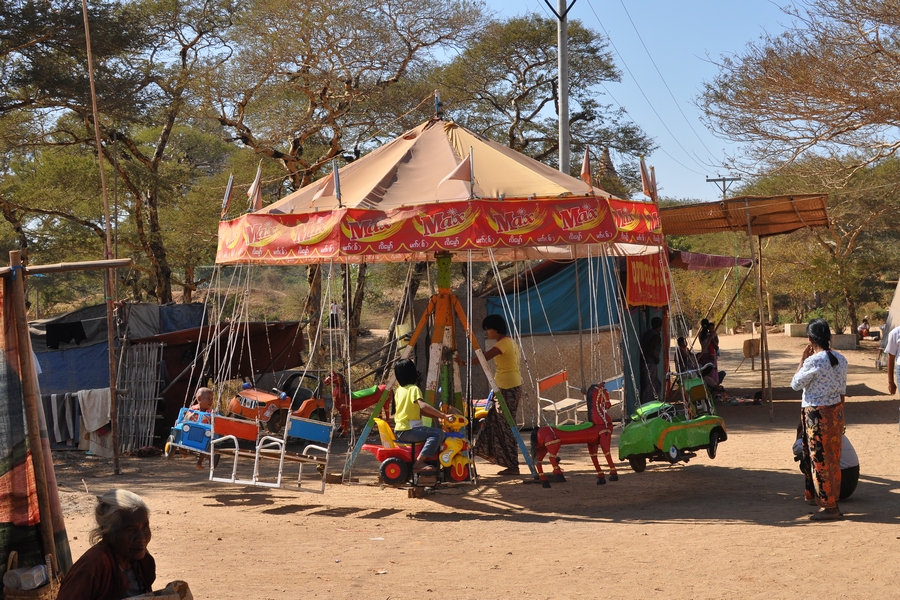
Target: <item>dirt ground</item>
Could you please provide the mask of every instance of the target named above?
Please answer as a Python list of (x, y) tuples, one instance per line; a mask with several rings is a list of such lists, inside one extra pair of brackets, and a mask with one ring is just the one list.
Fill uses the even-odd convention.
[[(497, 467), (478, 463), (478, 486), (441, 490), (423, 499), (409, 499), (405, 491), (379, 487), (374, 459), (361, 459), (354, 470), (358, 485), (328, 485), (324, 495), (210, 483), (192, 459), (122, 458), (120, 476), (113, 476), (110, 462), (73, 453), (55, 453), (56, 469), (74, 558), (87, 550), (95, 495), (117, 486), (140, 493), (150, 505), (153, 537), (149, 548), (158, 565), (157, 588), (174, 579), (187, 580), (197, 599), (368, 598), (658, 598), (662, 599), (777, 598), (896, 598), (900, 547), (900, 489), (895, 458), (898, 450), (898, 400), (887, 395), (887, 373), (875, 369), (877, 342), (866, 342), (857, 350), (844, 352), (850, 363), (846, 430), (859, 455), (862, 474), (857, 492), (841, 504), (845, 519), (814, 524), (806, 518), (815, 509), (802, 501), (803, 480), (790, 451), (799, 412), (799, 395), (788, 387), (806, 340), (772, 333), (770, 339), (775, 395), (772, 419), (768, 406), (720, 405), (730, 435), (713, 461), (703, 453), (688, 464), (651, 463), (640, 475), (618, 462), (619, 480), (599, 487), (584, 447), (565, 447), (562, 454), (568, 481), (546, 489), (495, 475)], [(750, 393), (759, 388), (759, 371), (751, 371), (748, 360), (735, 374), (746, 335), (721, 336), (721, 367), (730, 372), (725, 387)], [(343, 464), (344, 446), (338, 445), (335, 471)]]

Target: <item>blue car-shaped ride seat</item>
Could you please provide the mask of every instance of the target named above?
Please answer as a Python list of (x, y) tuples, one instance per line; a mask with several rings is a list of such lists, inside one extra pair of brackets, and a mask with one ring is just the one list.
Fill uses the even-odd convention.
[(166, 457), (171, 457), (175, 449), (180, 449), (193, 452), (208, 454), (210, 450), (210, 442), (212, 438), (211, 427), (211, 413), (194, 410), (185, 407), (181, 409), (175, 424), (170, 431), (170, 435), (165, 445), (164, 451)]

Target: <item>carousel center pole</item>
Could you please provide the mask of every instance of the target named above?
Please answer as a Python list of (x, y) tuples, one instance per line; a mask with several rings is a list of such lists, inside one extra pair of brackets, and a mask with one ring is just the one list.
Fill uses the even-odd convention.
[(455, 345), (454, 297), (451, 291), (451, 273), (452, 255), (448, 252), (435, 252), (437, 271), (438, 294), (434, 297), (434, 332), (429, 354), (429, 363), (424, 398), (427, 403), (433, 406), (448, 406), (459, 404), (456, 408), (462, 411), (461, 394), (458, 402), (454, 403), (456, 392), (453, 388), (453, 366), (452, 358)]

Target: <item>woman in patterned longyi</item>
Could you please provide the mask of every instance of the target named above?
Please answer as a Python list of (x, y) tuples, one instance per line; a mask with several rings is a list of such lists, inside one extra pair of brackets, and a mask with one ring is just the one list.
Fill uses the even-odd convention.
[(844, 426), (844, 400), (846, 392), (847, 360), (840, 354), (830, 349), (831, 331), (825, 319), (815, 319), (809, 323), (807, 330), (809, 343), (805, 349), (798, 369), (792, 380), (791, 387), (796, 390), (803, 390), (801, 406), (804, 450), (808, 449), (812, 467), (810, 474), (815, 492), (811, 494), (807, 491), (805, 495), (807, 501), (813, 501), (821, 508), (809, 517), (814, 521), (838, 519), (842, 516), (837, 504), (841, 485), (840, 459)]
[[(491, 314), (484, 318), (482, 326), (487, 338), (496, 342), (492, 348), (483, 354), (487, 360), (494, 360), (496, 367), (494, 377), (503, 399), (514, 420), (523, 394), (523, 381), (519, 367), (519, 348), (509, 336), (506, 321), (501, 315)], [(483, 425), (476, 438), (473, 449), (475, 454), (505, 468), (497, 474), (514, 476), (519, 474), (519, 450), (517, 440), (498, 403), (494, 402), (490, 409)], [(462, 365), (468, 364), (461, 357), (457, 357), (457, 362)]]

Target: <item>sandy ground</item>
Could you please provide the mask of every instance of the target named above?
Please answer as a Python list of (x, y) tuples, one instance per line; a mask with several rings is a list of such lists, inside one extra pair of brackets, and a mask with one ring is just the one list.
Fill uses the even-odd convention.
[[(480, 463), (478, 486), (442, 490), (423, 499), (409, 499), (405, 491), (379, 487), (374, 459), (357, 462), (358, 485), (329, 485), (323, 495), (210, 483), (189, 459), (123, 458), (120, 476), (114, 476), (109, 462), (72, 453), (54, 454), (73, 555), (78, 558), (87, 548), (95, 494), (117, 486), (141, 493), (151, 506), (152, 550), (158, 565), (157, 588), (174, 579), (187, 579), (197, 599), (368, 598), (711, 598), (894, 598), (900, 574), (900, 500), (897, 469), (898, 401), (888, 396), (886, 372), (875, 370), (876, 342), (845, 353), (850, 363), (847, 432), (860, 457), (862, 477), (855, 495), (841, 504), (845, 520), (812, 524), (806, 517), (815, 509), (802, 501), (802, 477), (790, 452), (799, 412), (799, 395), (788, 388), (805, 340), (770, 335), (775, 395), (772, 419), (767, 406), (720, 406), (730, 436), (712, 461), (703, 453), (688, 464), (651, 463), (640, 475), (620, 462), (619, 481), (598, 487), (584, 447), (566, 447), (562, 453), (569, 482), (547, 489), (494, 475), (498, 468)], [(751, 393), (759, 387), (759, 371), (750, 371), (749, 361), (735, 374), (745, 336), (721, 336), (723, 368), (732, 371), (724, 383)]]

